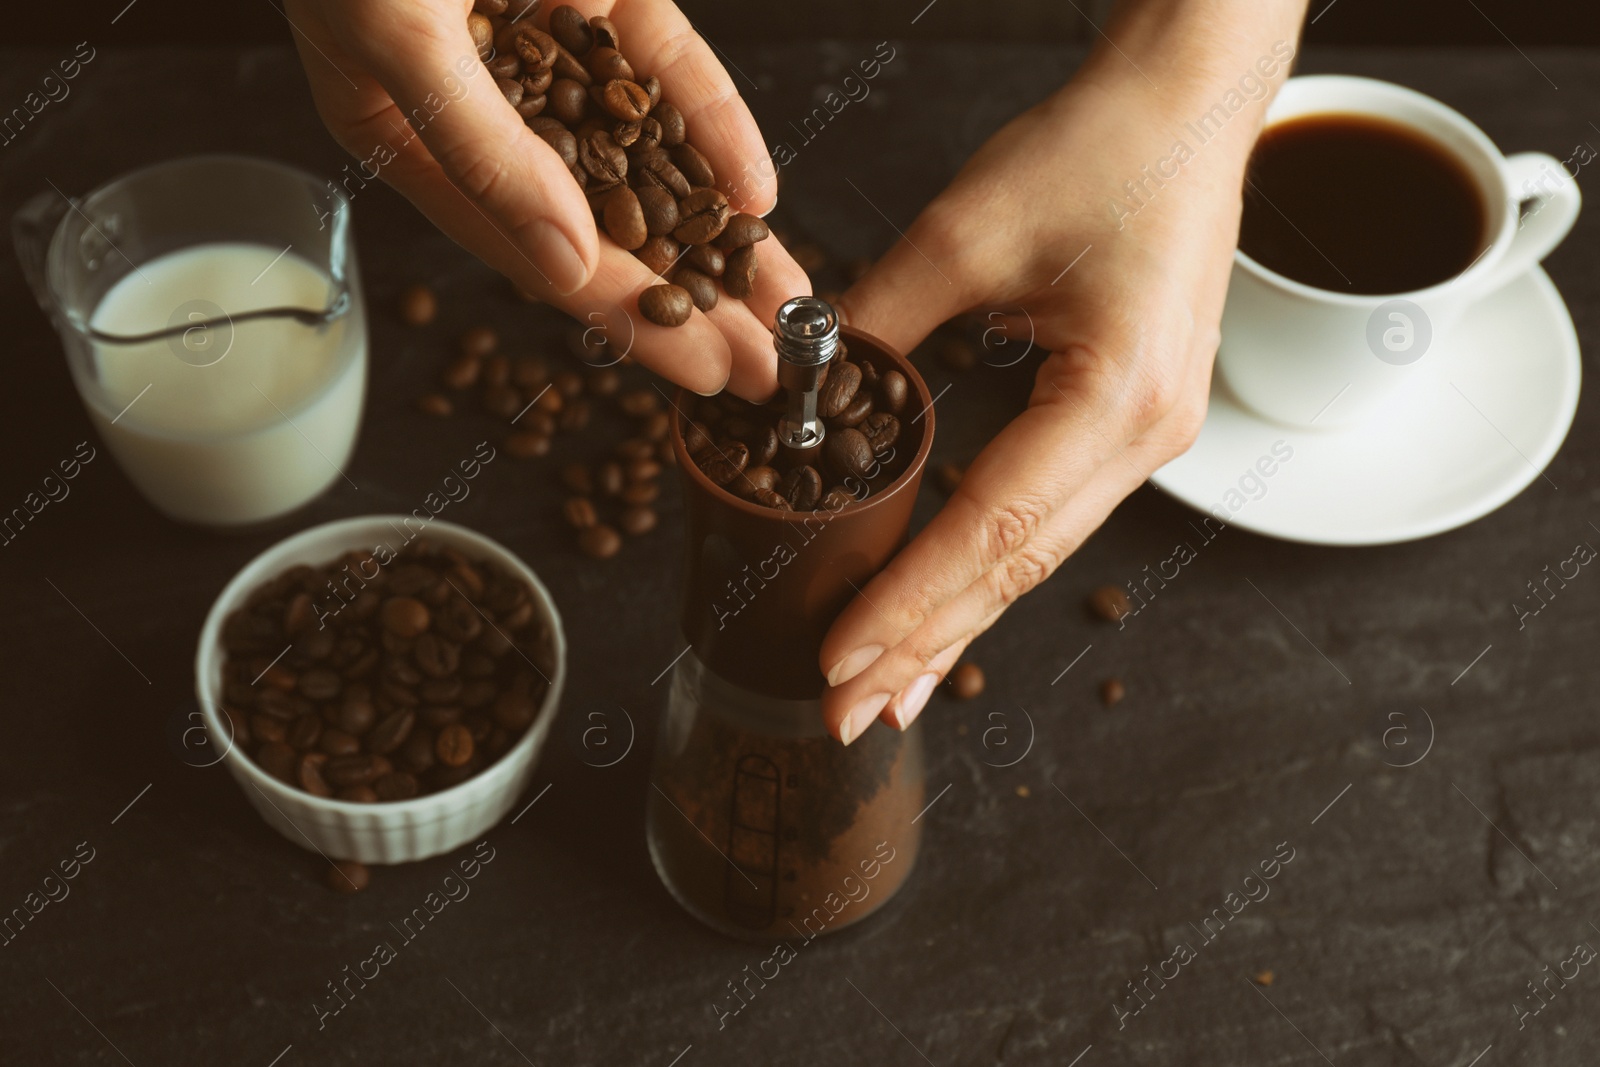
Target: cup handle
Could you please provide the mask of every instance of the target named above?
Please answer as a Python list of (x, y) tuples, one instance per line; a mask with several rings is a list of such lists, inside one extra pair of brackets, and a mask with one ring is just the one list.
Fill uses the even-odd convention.
[(37, 301), (46, 314), (53, 316), (55, 310), (46, 275), (46, 261), (49, 245), (60, 222), (72, 205), (56, 192), (41, 192), (26, 201), (12, 218), (12, 232), (14, 247), (24, 275)]
[(1506, 159), (1505, 180), (1521, 213), (1517, 229), (1507, 250), (1482, 283), (1482, 292), (1492, 291), (1523, 275), (1553, 250), (1569, 233), (1580, 211), (1581, 195), (1577, 184), (1562, 162), (1547, 153), (1529, 152), (1512, 155)]

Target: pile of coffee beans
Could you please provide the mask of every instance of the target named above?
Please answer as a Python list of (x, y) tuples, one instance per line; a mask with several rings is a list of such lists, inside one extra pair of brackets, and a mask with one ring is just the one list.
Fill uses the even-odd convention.
[(708, 160), (688, 142), (684, 115), (670, 102), (662, 100), (659, 78), (639, 75), (621, 51), (618, 30), (605, 15), (587, 19), (567, 4), (552, 9), (546, 31), (533, 24), (540, 2), (519, 2), (513, 13), (508, 0), (476, 0), (467, 22), (478, 53), (510, 106), (558, 153), (588, 199), (599, 227), (667, 282), (646, 288), (638, 298), (640, 313), (651, 322), (667, 327), (683, 326), (694, 308), (709, 312), (717, 303), (717, 278), (729, 295), (742, 300), (753, 295), (758, 262), (754, 246), (770, 234), (761, 217), (733, 211)]
[(810, 511), (820, 507), (834, 512), (889, 484), (903, 471), (910, 458), (906, 451), (893, 449), (901, 433), (900, 418), (910, 401), (910, 386), (904, 374), (895, 369), (881, 370), (869, 360), (851, 361), (843, 343), (826, 369), (818, 393), (818, 409), (827, 431), (815, 463), (788, 464), (781, 453), (777, 425), (784, 412), (783, 395), (766, 405), (752, 405), (727, 393), (699, 401), (684, 429), (684, 446), (698, 467), (713, 483), (740, 497), (775, 510)]
[(511, 749), (535, 720), (556, 669), (550, 622), (541, 615), (529, 585), (492, 563), (472, 560), (453, 549), (420, 539), (398, 550), (353, 551), (319, 568), (297, 566), (257, 588), (224, 623), (222, 641), (226, 653), (221, 704), (237, 745), (271, 776), (316, 796), (360, 803), (399, 801), (452, 787), (480, 772)]

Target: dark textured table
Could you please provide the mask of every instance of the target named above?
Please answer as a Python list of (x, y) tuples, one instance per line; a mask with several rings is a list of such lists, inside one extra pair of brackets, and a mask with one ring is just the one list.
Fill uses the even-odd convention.
[[(526, 306), (386, 189), (368, 189), (354, 203), (373, 322), (370, 408), (349, 476), (284, 529), (233, 538), (169, 525), (144, 504), (106, 454), (0, 551), (5, 741), (0, 747), (0, 913), (20, 906), (59, 862), (93, 854), (61, 898), (0, 946), (0, 1063), (133, 1063), (836, 1064), (1358, 1063), (1456, 1065), (1593, 1063), (1600, 981), (1579, 943), (1600, 944), (1600, 731), (1593, 723), (1599, 578), (1578, 577), (1522, 632), (1509, 604), (1600, 522), (1600, 428), (1586, 402), (1550, 476), (1471, 528), (1412, 544), (1368, 550), (1317, 550), (1227, 530), (1122, 633), (1084, 615), (1087, 588), (1132, 580), (1186, 534), (1189, 512), (1149, 487), (1135, 494), (1078, 554), (974, 647), (991, 684), (968, 705), (937, 698), (926, 716), (930, 797), (921, 867), (895, 905), (858, 930), (815, 944), (720, 1027), (711, 1005), (771, 950), (714, 936), (670, 901), (647, 860), (642, 818), (662, 670), (677, 651), (678, 500), (669, 490), (661, 529), (607, 565), (579, 558), (556, 517), (553, 466), (496, 462), (449, 516), (505, 542), (540, 570), (564, 612), (572, 649), (569, 693), (530, 792), (550, 790), (521, 820), (487, 835), (497, 856), (459, 901), (320, 1031), (313, 1003), (442, 880), (450, 858), (377, 872), (364, 895), (331, 895), (320, 860), (265, 827), (223, 769), (186, 766), (175, 738), (191, 708), (193, 645), (208, 604), (239, 565), (290, 529), (341, 516), (412, 508), (491, 426), (482, 415), (430, 423), (411, 409), (459, 328), (488, 321), (521, 346), (555, 345), (559, 323)], [(319, 126), (289, 52), (101, 51), (57, 102), (0, 150), (0, 209), (7, 214), (48, 181), (74, 194), (139, 164), (201, 149), (261, 153), (332, 175), (346, 162)], [(1078, 55), (1061, 49), (902, 45), (865, 100), (844, 110), (788, 168), (783, 210), (789, 223), (842, 257), (879, 253), (904, 226), (986, 133), (1069, 74)], [(1304, 68), (1386, 76), (1442, 98), (1481, 124), (1508, 151), (1600, 144), (1600, 65), (1589, 51), (1311, 53)], [(16, 506), (90, 431), (54, 338), (8, 258), (0, 267), (0, 309), (7, 327), (0, 508)], [(780, 139), (872, 43), (726, 49), (770, 140)], [(1026, 394), (1027, 365), (960, 374), (941, 404), (936, 459), (966, 460)], [(1548, 264), (1589, 346), (1600, 314), (1600, 213), (1591, 210)], [(621, 707), (639, 727), (629, 755), (605, 769), (580, 745), (574, 723)], [(447, 309), (434, 328), (407, 331), (392, 318), (393, 294), (416, 279), (436, 285)], [(9, 50), (0, 66), (0, 106), (19, 102), (61, 56)], [(1130, 695), (1112, 711), (1094, 699), (1098, 681), (1123, 676)], [(952, 376), (926, 362), (935, 392)]]

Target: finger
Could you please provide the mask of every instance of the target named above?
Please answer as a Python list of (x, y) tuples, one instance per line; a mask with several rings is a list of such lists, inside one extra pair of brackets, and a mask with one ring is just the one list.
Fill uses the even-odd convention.
[[(757, 267), (754, 295), (737, 305), (748, 312), (740, 321), (741, 327), (747, 323), (754, 329), (737, 337), (729, 334), (729, 342), (733, 352), (733, 369), (728, 388), (738, 396), (756, 403), (766, 402), (778, 388), (776, 373), (777, 359), (772, 340), (772, 329), (780, 306), (792, 297), (810, 294), (812, 290), (809, 279), (787, 250), (778, 241), (770, 239), (756, 244)], [(721, 325), (715, 313), (734, 301), (722, 300), (711, 317)]]
[[(959, 641), (934, 656), (910, 684), (892, 698), (879, 717), (885, 724), (900, 730), (906, 729), (921, 713), (932, 694), (953, 667), (970, 642), (970, 638)], [(841, 724), (841, 740), (845, 725), (850, 725), (853, 732), (854, 724)]]
[(1034, 404), (1005, 428), (976, 459), (954, 495), (923, 532), (876, 577), (833, 625), (820, 650), (820, 666), (832, 685), (840, 685), (861, 671), (874, 655), (906, 638), (930, 613), (1026, 544), (1093, 473), (1124, 448), (1135, 432), (1130, 413), (1114, 401), (1115, 387), (1101, 357), (1080, 348), (1050, 355), (1040, 369)]
[(587, 15), (606, 14), (618, 26), (621, 49), (641, 80), (653, 75), (661, 80), (664, 98), (676, 106), (685, 118), (689, 141), (711, 162), (721, 188), (736, 209), (764, 216), (776, 203), (776, 170), (756, 123), (727, 70), (677, 6), (667, 0), (615, 0), (611, 3), (574, 5)]
[[(386, 5), (381, 17), (357, 20), (340, 43), (376, 75), (445, 175), (519, 249), (539, 281), (527, 288), (539, 295), (569, 295), (586, 285), (599, 263), (599, 242), (588, 203), (557, 153), (509, 106), (473, 46), (464, 18), (438, 20), (426, 5)], [(427, 211), (429, 206), (412, 194), (434, 192), (419, 182), (406, 192)]]
[(875, 336), (900, 352), (910, 352), (940, 324), (971, 307), (975, 300), (966, 285), (952, 279), (964, 279), (947, 256), (943, 270), (924, 250), (935, 247), (926, 227), (918, 222), (908, 236), (902, 238), (841, 297), (839, 310), (844, 322)]

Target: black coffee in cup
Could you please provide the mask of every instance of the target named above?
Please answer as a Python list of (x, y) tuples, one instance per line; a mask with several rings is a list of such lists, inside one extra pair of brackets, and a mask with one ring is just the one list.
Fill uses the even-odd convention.
[(1362, 114), (1326, 113), (1300, 117), (1267, 127), (1258, 141), (1247, 170), (1239, 248), (1267, 269), (1309, 286), (1353, 294), (1397, 294), (1425, 288), (1452, 278), (1477, 260), (1488, 240), (1484, 195), (1464, 165), (1443, 146), (1412, 128)]

